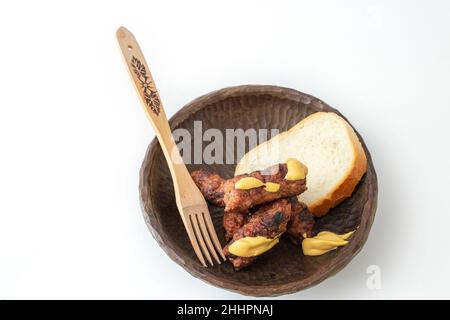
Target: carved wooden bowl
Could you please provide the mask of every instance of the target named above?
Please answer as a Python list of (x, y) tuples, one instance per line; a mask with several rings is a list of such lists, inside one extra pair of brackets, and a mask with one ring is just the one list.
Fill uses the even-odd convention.
[[(377, 178), (370, 154), (365, 145), (363, 139), (359, 136), (366, 153), (368, 161), (368, 169), (351, 197), (346, 200), (316, 222), (315, 231), (326, 230), (342, 233), (357, 229), (348, 245), (318, 257), (308, 257), (303, 255), (300, 247), (283, 239), (275, 248), (256, 260), (254, 264), (246, 269), (236, 272), (228, 262), (213, 267), (205, 268), (199, 263), (190, 244), (176, 207), (171, 177), (159, 144), (155, 138), (148, 149), (140, 171), (140, 196), (144, 216), (151, 233), (168, 256), (192, 275), (212, 285), (246, 295), (257, 296), (274, 296), (291, 293), (313, 286), (340, 271), (360, 251), (368, 236), (375, 214), (377, 203)], [(224, 133), (226, 129), (277, 129), (285, 131), (310, 114), (320, 111), (339, 112), (318, 99), (292, 89), (270, 86), (261, 86), (247, 85), (218, 90), (196, 99), (184, 107), (170, 119), (171, 129), (185, 128), (193, 135), (194, 120), (202, 121), (203, 131), (209, 128), (215, 128)], [(226, 177), (232, 177), (236, 164), (193, 164), (187, 166), (190, 171), (201, 168), (212, 170)], [(210, 212), (220, 239), (224, 245), (222, 221), (223, 210), (210, 205)]]

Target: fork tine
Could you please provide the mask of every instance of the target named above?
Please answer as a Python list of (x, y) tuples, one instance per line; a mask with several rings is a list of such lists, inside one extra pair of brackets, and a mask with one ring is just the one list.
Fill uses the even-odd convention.
[(220, 243), (218, 239), (217, 234), (214, 227), (211, 217), (208, 211), (207, 211), (206, 215), (205, 212), (202, 212), (203, 217), (205, 218), (206, 224), (208, 228), (209, 234), (211, 235), (213, 243), (223, 260), (226, 261), (226, 258), (223, 253), (221, 244)]
[(210, 252), (211, 253), (218, 264), (222, 264), (218, 257), (215, 249), (212, 242), (207, 228), (205, 223), (203, 211), (202, 213), (196, 215), (196, 217), (199, 222), (201, 231), (203, 235), (203, 237), (207, 245)]
[(214, 265), (211, 258), (210, 254), (205, 244), (204, 239), (201, 232), (200, 231), (197, 218), (196, 220), (196, 215), (194, 214), (195, 215), (190, 215), (190, 219), (193, 227), (194, 227), (195, 234), (199, 243), (203, 253), (206, 257), (211, 266), (213, 266)]
[(189, 216), (186, 216), (188, 217), (182, 219), (189, 238), (192, 246), (193, 247), (196, 254), (201, 263), (204, 267), (207, 267), (203, 256), (199, 246), (193, 230)]

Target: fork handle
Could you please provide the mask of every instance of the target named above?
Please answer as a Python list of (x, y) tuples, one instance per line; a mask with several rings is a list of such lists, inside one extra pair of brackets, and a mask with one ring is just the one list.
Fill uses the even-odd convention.
[(174, 187), (176, 194), (176, 199), (179, 200), (180, 195), (177, 191), (184, 187), (179, 184), (188, 184), (189, 179), (182, 179), (185, 175), (189, 176), (188, 171), (175, 144), (160, 97), (149, 69), (138, 43), (132, 33), (124, 27), (120, 27), (117, 31), (116, 36), (129, 73), (145, 112), (153, 127), (161, 146), (174, 182), (174, 184), (178, 184), (178, 188)]

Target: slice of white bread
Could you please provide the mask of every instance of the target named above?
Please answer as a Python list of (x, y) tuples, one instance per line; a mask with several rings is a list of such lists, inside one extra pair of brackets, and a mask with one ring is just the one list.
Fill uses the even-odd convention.
[(296, 158), (308, 167), (307, 182), (307, 190), (299, 196), (299, 200), (305, 203), (315, 216), (321, 216), (351, 195), (354, 189), (367, 169), (367, 161), (365, 153), (359, 140), (351, 126), (340, 116), (331, 112), (317, 112), (307, 117), (287, 131), (280, 134), (250, 150), (239, 162), (235, 171), (235, 175), (261, 170), (274, 164), (283, 163), (290, 158)]

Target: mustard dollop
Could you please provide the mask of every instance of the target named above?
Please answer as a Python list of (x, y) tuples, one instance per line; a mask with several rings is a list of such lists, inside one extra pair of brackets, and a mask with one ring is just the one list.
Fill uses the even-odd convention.
[(280, 188), (280, 184), (276, 183), (269, 182), (265, 183), (265, 190), (269, 192), (277, 192)]
[(257, 188), (262, 186), (266, 187), (264, 189), (269, 192), (276, 192), (280, 189), (280, 185), (276, 183), (269, 182), (265, 183), (258, 179), (253, 177), (244, 177), (235, 183), (235, 189), (246, 190)]
[(287, 168), (287, 173), (285, 177), (283, 178), (286, 180), (300, 180), (305, 178), (308, 172), (308, 168), (301, 162), (296, 159), (292, 158), (290, 158), (286, 160)]
[(236, 182), (235, 184), (235, 188), (237, 189), (246, 190), (260, 187), (265, 185), (262, 181), (256, 178), (252, 177), (244, 177)]
[(251, 257), (260, 255), (265, 252), (269, 250), (279, 242), (279, 237), (273, 238), (268, 238), (260, 236), (255, 237), (245, 237), (235, 241), (230, 245), (228, 249), (231, 254), (241, 257)]
[(332, 232), (326, 231), (321, 231), (316, 236), (309, 238), (305, 238), (302, 242), (302, 248), (304, 255), (309, 256), (316, 256), (324, 254), (337, 248), (341, 246), (345, 246), (348, 242), (347, 240), (355, 231), (340, 235)]

